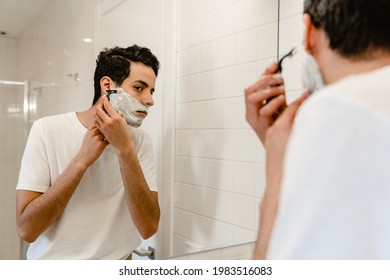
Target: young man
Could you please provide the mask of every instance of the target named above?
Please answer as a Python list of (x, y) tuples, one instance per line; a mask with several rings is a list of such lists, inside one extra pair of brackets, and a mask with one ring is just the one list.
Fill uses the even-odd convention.
[[(145, 239), (157, 232), (160, 215), (155, 177), (152, 143), (149, 137), (140, 130), (128, 125), (127, 115), (139, 120), (138, 125), (147, 114), (148, 107), (153, 105), (153, 94), (159, 67), (159, 62), (149, 49), (135, 45), (127, 48), (116, 47), (102, 51), (98, 56), (94, 79), (95, 83), (95, 95), (92, 107), (83, 112), (73, 112), (43, 118), (35, 122), (30, 132), (22, 162), (17, 189), (17, 230), (20, 238), (30, 243), (27, 255), (28, 259), (126, 259), (141, 242), (140, 236)], [(132, 109), (136, 103), (137, 110), (116, 111), (106, 96), (106, 92), (113, 89), (123, 92), (131, 101), (126, 108)]]
[[(261, 216), (258, 241), (254, 257), (276, 259), (390, 259), (390, 174), (387, 169), (390, 164), (390, 28), (386, 17), (390, 12), (390, 2), (386, 0), (369, 1), (359, 0), (306, 0), (304, 4), (304, 45), (306, 52), (314, 58), (326, 86), (309, 97), (305, 94), (290, 106), (286, 106), (282, 79), (275, 73), (277, 65), (271, 65), (257, 82), (246, 89), (247, 119), (265, 145), (267, 154), (267, 187), (261, 207)], [(262, 101), (274, 97), (268, 104)]]

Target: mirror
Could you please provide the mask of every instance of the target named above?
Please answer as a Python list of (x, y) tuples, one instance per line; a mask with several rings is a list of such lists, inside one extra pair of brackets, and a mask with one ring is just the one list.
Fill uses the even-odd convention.
[[(36, 113), (33, 118), (71, 111), (79, 111), (88, 108), (92, 100), (93, 74), (96, 55), (103, 47), (122, 46), (137, 44), (149, 47), (159, 57), (162, 67), (158, 77), (155, 104), (142, 128), (150, 135), (154, 142), (160, 205), (162, 212), (159, 233), (144, 243), (144, 247), (152, 246), (156, 248), (156, 257), (161, 259), (254, 241), (257, 235), (258, 221), (258, 209), (264, 189), (265, 180), (265, 153), (260, 143), (246, 122), (243, 89), (256, 80), (271, 59), (277, 59), (279, 53), (284, 53), (293, 46), (300, 46), (302, 39), (302, 0), (229, 0), (223, 1), (149, 0), (145, 1), (121, 0), (54, 1), (47, 1), (40, 15), (16, 37), (0, 38), (16, 44), (6, 48), (15, 52), (14, 63), (19, 70), (13, 79), (31, 80), (36, 86)], [(297, 70), (299, 59), (298, 55), (285, 64), (284, 73), (289, 98), (300, 92), (300, 78)], [(7, 183), (16, 185), (18, 171), (14, 170), (14, 178)], [(13, 185), (8, 193), (10, 201), (14, 199)], [(9, 233), (14, 234), (13, 223), (10, 219)], [(8, 254), (0, 258), (13, 258)]]

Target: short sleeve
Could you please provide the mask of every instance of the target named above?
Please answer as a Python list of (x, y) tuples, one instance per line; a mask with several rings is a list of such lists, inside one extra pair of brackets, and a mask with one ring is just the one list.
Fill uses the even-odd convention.
[(19, 173), (19, 177), (16, 189), (19, 190), (28, 190), (40, 192), (44, 192), (51, 186), (50, 171), (48, 160), (47, 151), (45, 143), (45, 139), (43, 123), (40, 121), (36, 121), (31, 128), (22, 159), (20, 172)]
[(157, 183), (156, 182), (155, 163), (153, 147), (153, 144), (151, 138), (145, 133), (142, 134), (143, 140), (141, 146), (141, 148), (138, 153), (139, 158), (141, 167), (146, 181), (151, 191), (158, 191)]

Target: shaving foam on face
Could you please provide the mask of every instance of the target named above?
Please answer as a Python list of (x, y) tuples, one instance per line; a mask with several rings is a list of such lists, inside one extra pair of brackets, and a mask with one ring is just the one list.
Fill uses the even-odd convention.
[(310, 55), (305, 52), (303, 52), (302, 67), (302, 80), (304, 88), (305, 88), (310, 92), (308, 93), (312, 93), (321, 89), (324, 85), (323, 79), (317, 63), (315, 59)]
[(111, 104), (117, 112), (121, 112), (128, 125), (138, 128), (141, 124), (146, 115), (138, 114), (137, 111), (148, 112), (148, 106), (144, 105), (137, 100), (129, 94), (125, 92), (122, 88), (115, 88), (110, 91), (111, 92), (108, 97)]

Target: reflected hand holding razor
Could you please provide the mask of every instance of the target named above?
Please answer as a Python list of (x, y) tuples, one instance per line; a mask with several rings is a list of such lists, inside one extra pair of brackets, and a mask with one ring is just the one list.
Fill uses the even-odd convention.
[[(291, 50), (280, 58), (277, 64), (278, 64), (278, 66), (276, 72), (277, 73), (281, 73), (283, 68), (282, 67), (282, 62), (288, 57), (292, 57), (295, 53), (296, 55), (296, 49), (294, 46)], [(264, 105), (270, 102), (274, 97), (272, 97), (263, 101)]]
[(279, 73), (283, 72), (282, 71), (282, 62), (283, 62), (285, 58), (290, 57), (292, 57), (295, 53), (296, 55), (296, 49), (294, 46), (288, 53), (283, 56), (282, 57), (279, 61), (278, 63), (278, 67), (276, 72)]

